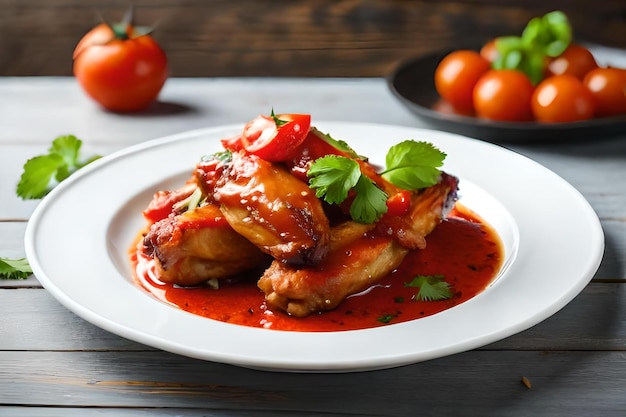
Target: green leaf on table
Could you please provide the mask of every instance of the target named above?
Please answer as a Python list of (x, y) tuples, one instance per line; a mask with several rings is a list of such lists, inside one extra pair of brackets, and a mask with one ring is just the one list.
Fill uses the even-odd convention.
[(56, 185), (64, 180), (79, 169), (101, 157), (97, 155), (83, 161), (80, 160), (80, 151), (82, 144), (81, 140), (72, 135), (58, 136), (52, 143), (47, 154), (36, 156), (30, 159), (24, 164), (22, 173), (16, 188), (16, 194), (23, 199), (38, 199), (42, 198), (50, 192)]
[(4, 258), (0, 258), (0, 279), (26, 279), (31, 273), (32, 275), (32, 270), (26, 258), (12, 259)]

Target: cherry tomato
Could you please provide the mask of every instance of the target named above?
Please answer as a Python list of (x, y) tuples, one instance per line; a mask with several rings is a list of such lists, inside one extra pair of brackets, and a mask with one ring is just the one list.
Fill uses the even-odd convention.
[(594, 99), (592, 94), (583, 84), (581, 80), (574, 76), (569, 74), (551, 76), (543, 80), (536, 88), (531, 101), (534, 116), (537, 121), (544, 122), (572, 122), (589, 119), (594, 116)]
[(577, 44), (570, 44), (567, 48), (561, 55), (550, 60), (547, 65), (546, 73), (546, 77), (554, 75), (570, 74), (582, 80), (589, 71), (598, 67), (598, 65), (592, 53), (586, 48)]
[(109, 111), (128, 112), (144, 110), (156, 99), (167, 78), (168, 72), (166, 54), (149, 34), (138, 35), (130, 24), (123, 33), (115, 33), (110, 25), (104, 23), (95, 27), (84, 36), (77, 45), (73, 55), (74, 59), (73, 72), (79, 83), (88, 95)]
[(528, 77), (521, 72), (514, 70), (490, 70), (481, 77), (474, 88), (473, 95), (475, 111), (477, 116), (488, 119), (504, 121), (528, 121), (532, 120), (532, 114), (530, 102), (533, 92), (533, 86)]
[(290, 159), (305, 139), (310, 129), (311, 117), (307, 114), (281, 114), (276, 116), (267, 116), (261, 115), (249, 122), (244, 128), (241, 139), (243, 147), (246, 151), (268, 161), (285, 161)]
[(435, 70), (435, 87), (440, 96), (453, 106), (461, 111), (469, 111), (473, 110), (472, 93), (473, 89), (476, 83), (481, 76), (490, 69), (490, 62), (481, 56), (478, 52), (469, 50), (457, 50), (444, 57)]
[(614, 68), (597, 68), (590, 71), (583, 80), (583, 85), (591, 92), (594, 97), (595, 103), (595, 117), (604, 117), (622, 114), (626, 114), (626, 69)]
[(499, 56), (499, 53), (496, 46), (496, 39), (494, 38), (483, 45), (479, 52), (481, 56), (491, 63), (495, 62)]

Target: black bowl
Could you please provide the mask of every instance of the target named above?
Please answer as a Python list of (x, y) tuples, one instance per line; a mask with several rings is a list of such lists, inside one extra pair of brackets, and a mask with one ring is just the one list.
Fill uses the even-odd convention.
[(388, 87), (402, 103), (430, 128), (451, 132), (495, 143), (522, 142), (553, 142), (586, 139), (592, 140), (626, 134), (626, 115), (614, 117), (598, 118), (578, 122), (566, 123), (502, 122), (461, 115), (444, 113), (433, 109), (440, 98), (434, 86), (434, 75), (437, 64), (451, 51), (446, 51), (412, 59), (399, 65), (387, 78)]

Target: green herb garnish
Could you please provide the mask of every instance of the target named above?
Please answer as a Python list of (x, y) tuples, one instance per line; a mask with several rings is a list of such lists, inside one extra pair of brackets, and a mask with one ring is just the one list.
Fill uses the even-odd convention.
[(26, 279), (31, 273), (32, 275), (32, 270), (26, 258), (12, 259), (4, 258), (0, 258), (0, 279)]
[(391, 147), (386, 156), (386, 168), (380, 175), (393, 184), (401, 188), (409, 190), (415, 190), (428, 187), (437, 183), (440, 173), (438, 168), (442, 166), (446, 155), (430, 143), (407, 140)]
[(71, 135), (67, 135), (58, 137), (53, 141), (48, 154), (37, 156), (30, 159), (23, 165), (23, 172), (16, 189), (17, 196), (23, 199), (39, 199), (44, 197), (49, 191), (76, 171), (100, 157), (96, 156), (81, 162), (79, 159), (82, 141)]
[[(353, 220), (363, 223), (373, 223), (387, 212), (387, 194), (376, 185), (373, 181), (362, 174), (359, 164), (356, 160), (346, 157), (334, 155), (328, 155), (314, 161), (309, 168), (308, 174), (310, 187), (316, 190), (316, 196), (331, 204), (340, 204), (346, 200), (351, 190), (355, 191), (355, 197), (350, 207), (350, 214)], [(437, 168), (442, 166), (446, 154), (440, 151), (430, 143), (406, 140), (390, 148), (386, 158), (386, 169), (380, 174), (384, 179), (401, 188), (409, 190), (416, 190), (431, 186), (437, 183), (441, 171)]]
[(562, 11), (553, 11), (541, 17), (536, 17), (530, 20), (520, 36), (506, 36), (500, 37), (495, 40), (498, 57), (492, 65), (494, 69), (511, 69), (518, 70), (526, 74), (534, 85), (538, 83), (544, 78), (544, 66), (546, 57), (556, 57), (562, 54), (572, 41), (572, 29), (567, 17)]
[(314, 161), (314, 163), (310, 166), (307, 174), (310, 178), (309, 183), (310, 187), (316, 190), (316, 194), (318, 198), (323, 197), (326, 202), (330, 204), (339, 204), (346, 199), (350, 190), (356, 186), (362, 176), (358, 162), (352, 159), (335, 155), (328, 155)]
[(377, 321), (386, 324), (390, 323), (393, 319), (398, 317), (398, 315), (396, 314), (387, 314), (377, 318)]
[(444, 281), (444, 275), (429, 275), (427, 276), (415, 276), (412, 281), (404, 284), (407, 287), (414, 287), (419, 288), (419, 290), (415, 297), (416, 300), (425, 301), (437, 301), (452, 298), (452, 293), (450, 285)]

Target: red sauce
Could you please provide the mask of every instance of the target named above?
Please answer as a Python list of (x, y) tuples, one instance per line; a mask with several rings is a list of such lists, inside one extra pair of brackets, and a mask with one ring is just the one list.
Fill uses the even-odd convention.
[[(184, 288), (158, 281), (151, 272), (152, 260), (133, 251), (130, 257), (135, 266), (137, 283), (158, 299), (188, 312), (212, 319), (234, 324), (279, 330), (312, 332), (353, 330), (383, 326), (417, 319), (438, 313), (462, 303), (482, 292), (493, 280), (501, 266), (503, 258), (502, 245), (495, 231), (474, 213), (458, 205), (447, 220), (441, 223), (427, 238), (427, 247), (422, 250), (411, 252), (397, 269), (364, 292), (349, 297), (334, 310), (301, 318), (293, 317), (279, 311), (275, 312), (269, 310), (264, 301), (264, 295), (256, 286), (257, 276), (225, 284), (221, 282), (219, 290), (201, 287), (193, 288)], [(410, 282), (416, 275), (443, 275), (453, 291), (451, 299), (436, 301), (416, 301), (415, 296), (419, 289), (405, 286), (404, 282)]]

